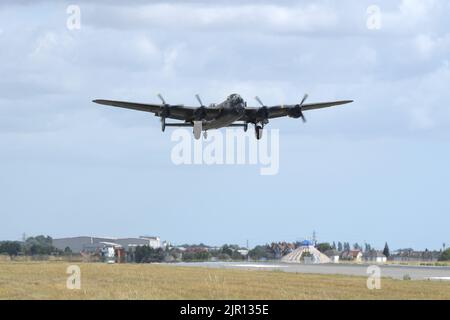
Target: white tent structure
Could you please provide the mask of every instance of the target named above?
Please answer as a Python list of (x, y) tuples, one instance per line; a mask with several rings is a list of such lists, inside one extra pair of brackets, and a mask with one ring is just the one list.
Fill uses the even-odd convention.
[(288, 263), (301, 263), (312, 264), (331, 263), (331, 259), (327, 256), (318, 250), (308, 241), (303, 241), (300, 247), (299, 247), (290, 253), (282, 257), (281, 261)]

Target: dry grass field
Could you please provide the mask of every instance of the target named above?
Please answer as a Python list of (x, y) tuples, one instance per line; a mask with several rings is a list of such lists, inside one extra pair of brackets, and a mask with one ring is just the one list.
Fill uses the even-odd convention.
[(450, 299), (450, 282), (408, 281), (382, 279), (382, 290), (368, 290), (366, 286), (366, 278), (359, 277), (286, 273), (279, 271), (254, 271), (214, 269), (160, 265), (136, 264), (109, 265), (100, 263), (80, 263), (81, 273), (81, 290), (70, 290), (66, 288), (67, 275), (66, 270), (70, 263), (58, 262), (0, 262), (0, 299)]

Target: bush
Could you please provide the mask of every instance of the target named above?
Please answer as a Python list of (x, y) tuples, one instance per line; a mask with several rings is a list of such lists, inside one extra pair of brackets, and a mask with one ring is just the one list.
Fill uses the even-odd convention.
[(232, 255), (234, 250), (233, 251), (233, 247), (226, 244), (224, 245), (223, 245), (220, 251), (221, 254), (225, 254), (229, 256), (231, 256)]
[(253, 249), (249, 251), (249, 255), (251, 259), (256, 260), (262, 260), (260, 259), (269, 260), (274, 259), (274, 254), (268, 246), (267, 245), (265, 246), (257, 246)]
[(219, 253), (218, 259), (224, 261), (230, 261), (231, 259), (230, 255), (229, 255), (225, 253), (221, 253), (220, 255)]
[(439, 261), (450, 261), (450, 248), (446, 250), (441, 254), (441, 255), (439, 259)]
[(210, 259), (211, 255), (209, 252), (203, 251), (201, 252), (184, 252), (182, 256), (182, 261), (207, 261)]
[(303, 252), (301, 256), (300, 261), (304, 262), (305, 260), (306, 257), (307, 259), (307, 260), (313, 257), (313, 255), (309, 252)]
[(155, 249), (149, 246), (138, 246), (137, 248), (136, 246), (135, 257), (135, 262), (140, 263), (142, 263), (163, 262), (165, 257), (165, 253), (164, 253), (163, 249), (159, 248)]
[(245, 257), (237, 251), (234, 251), (231, 256), (231, 259), (234, 260), (243, 260)]

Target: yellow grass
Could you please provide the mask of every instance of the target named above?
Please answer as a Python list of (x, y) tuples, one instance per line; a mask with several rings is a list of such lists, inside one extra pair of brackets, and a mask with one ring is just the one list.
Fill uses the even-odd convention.
[(0, 299), (450, 299), (450, 282), (409, 281), (382, 279), (382, 290), (367, 290), (365, 277), (359, 277), (287, 273), (279, 271), (256, 271), (212, 269), (161, 265), (136, 264), (110, 265), (99, 263), (80, 263), (81, 273), (81, 290), (70, 290), (66, 288), (66, 268), (71, 264), (62, 262), (0, 262)]

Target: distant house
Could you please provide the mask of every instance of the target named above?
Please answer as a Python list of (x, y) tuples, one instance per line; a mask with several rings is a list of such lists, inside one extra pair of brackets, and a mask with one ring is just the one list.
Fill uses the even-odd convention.
[(371, 263), (385, 263), (387, 262), (387, 258), (382, 252), (374, 250), (371, 250), (363, 255), (364, 260)]
[(342, 252), (340, 258), (342, 260), (358, 262), (362, 262), (363, 253), (359, 250), (348, 250)]
[(431, 251), (427, 250), (423, 251), (415, 251), (412, 249), (401, 249), (392, 253), (388, 260), (399, 262), (434, 262), (438, 261), (439, 257), (440, 257), (441, 253), (440, 251)]
[(247, 256), (249, 252), (249, 250), (245, 249), (239, 249), (236, 251), (240, 254), (244, 256)]
[(185, 248), (184, 252), (185, 251), (188, 252), (193, 253), (208, 252), (209, 251), (207, 247), (201, 246), (192, 246)]
[(327, 255), (330, 259), (332, 264), (333, 263), (339, 263), (340, 253), (336, 250), (333, 249), (325, 251), (325, 255)]

